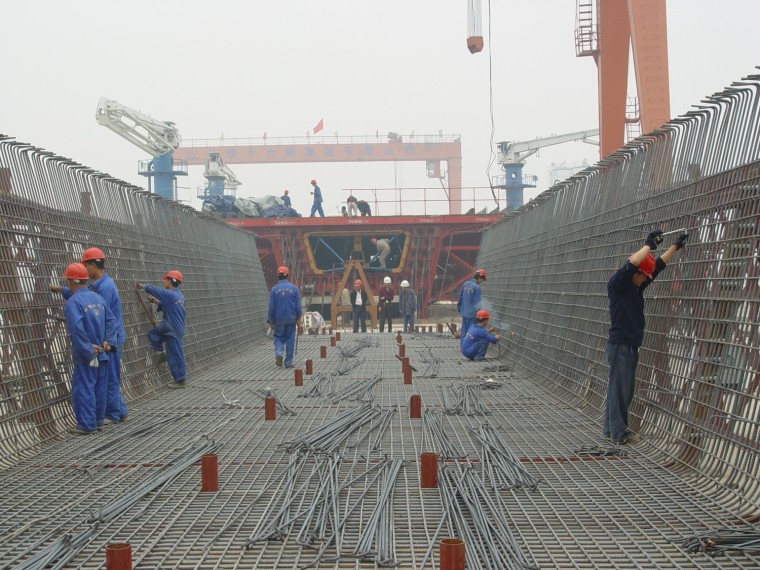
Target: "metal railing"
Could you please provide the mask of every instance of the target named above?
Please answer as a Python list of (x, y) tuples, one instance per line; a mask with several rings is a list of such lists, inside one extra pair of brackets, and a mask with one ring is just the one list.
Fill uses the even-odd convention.
[(0, 466), (10, 464), (43, 441), (55, 438), (73, 421), (69, 402), (71, 363), (68, 335), (63, 317), (63, 298), (49, 292), (49, 285), (60, 285), (62, 272), (69, 263), (80, 260), (85, 247), (99, 246), (107, 255), (106, 270), (120, 290), (126, 334), (122, 355), (122, 388), (128, 401), (150, 392), (168, 379), (165, 367), (153, 367), (145, 334), (150, 326), (133, 289), (136, 282), (160, 283), (167, 269), (178, 269), (186, 276), (182, 288), (187, 300), (187, 332), (183, 340), (191, 383), (192, 372), (215, 361), (247, 339), (264, 333), (267, 292), (253, 236), (235, 229), (190, 208), (162, 198), (54, 154), (0, 135), (0, 398)]
[(508, 331), (508, 347), (516, 367), (561, 386), (576, 397), (575, 403), (600, 416), (600, 434), (608, 372), (604, 350), (609, 322), (606, 284), (611, 274), (642, 246), (645, 235), (655, 228), (671, 231), (686, 227), (690, 241), (646, 292), (646, 334), (639, 361), (636, 397), (632, 409), (634, 425), (657, 450), (663, 466), (704, 476), (716, 497), (732, 504), (732, 511), (745, 521), (760, 520), (760, 485), (756, 476), (760, 461), (760, 234), (760, 77), (756, 74), (705, 100), (700, 106), (652, 133), (640, 137), (604, 161), (555, 186), (484, 233), (478, 264), (490, 271), (484, 291), (498, 324)]

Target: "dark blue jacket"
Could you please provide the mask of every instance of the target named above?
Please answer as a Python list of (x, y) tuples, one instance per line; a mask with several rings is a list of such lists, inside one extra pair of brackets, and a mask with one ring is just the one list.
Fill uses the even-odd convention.
[(185, 299), (182, 293), (177, 289), (160, 288), (152, 285), (145, 285), (144, 290), (159, 301), (158, 310), (163, 312), (163, 321), (168, 324), (171, 331), (170, 335), (181, 339), (185, 333), (185, 309), (184, 305)]
[(485, 327), (473, 324), (468, 330), (462, 343), (461, 350), (463, 355), (469, 358), (473, 357), (477, 351), (477, 344), (484, 339), (493, 344), (497, 342), (496, 337), (490, 333), (488, 331)]
[(287, 325), (294, 324), (302, 316), (301, 297), (297, 286), (287, 280), (282, 279), (271, 289), (268, 307), (267, 322), (275, 326), (280, 325)]
[(655, 266), (652, 279), (648, 279), (638, 288), (633, 283), (632, 278), (639, 271), (637, 267), (628, 262), (613, 274), (607, 284), (609, 302), (610, 322), (608, 337), (609, 343), (630, 345), (638, 347), (642, 346), (645, 325), (644, 304), (644, 291), (667, 265), (658, 257)]
[(284, 195), (280, 197), (286, 207), (291, 207), (291, 199), (289, 195)]
[(477, 312), (480, 308), (481, 302), (481, 289), (474, 279), (470, 279), (463, 284), (460, 289), (458, 294), (457, 309), (461, 316), (467, 318), (475, 318)]
[(322, 196), (320, 188), (317, 184), (313, 188), (313, 196), (314, 196), (313, 200), (314, 204), (321, 204), (323, 200), (322, 201)]
[(91, 283), (89, 288), (99, 294), (104, 300), (107, 306), (116, 319), (116, 347), (120, 347), (125, 342), (125, 331), (123, 323), (122, 311), (119, 293), (114, 281), (105, 273), (101, 278)]
[(80, 365), (89, 363), (96, 355), (99, 361), (108, 361), (108, 355), (104, 352), (99, 353), (94, 350), (92, 344), (102, 346), (105, 340), (111, 345), (116, 346), (116, 323), (115, 318), (100, 295), (86, 288), (81, 288), (71, 294), (64, 307), (67, 328), (70, 334), (72, 355), (74, 363)]

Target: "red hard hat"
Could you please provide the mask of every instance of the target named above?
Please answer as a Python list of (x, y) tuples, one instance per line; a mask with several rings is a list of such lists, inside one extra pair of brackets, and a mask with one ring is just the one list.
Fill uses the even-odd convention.
[(358, 279), (354, 282), (355, 287), (360, 287), (362, 285), (362, 281)]
[(309, 182), (313, 185), (317, 183), (318, 182), (314, 179), (313, 179)]
[(375, 244), (377, 241), (377, 239), (373, 237), (373, 238), (370, 239), (371, 243)]
[(281, 274), (288, 276), (290, 275), (288, 268), (284, 266), (280, 266), (277, 270), (278, 275)]
[(489, 312), (486, 310), (482, 309), (478, 311), (477, 310), (476, 317), (478, 319), (489, 319), (490, 317)]
[(105, 260), (105, 255), (101, 249), (94, 247), (92, 247), (85, 250), (82, 256), (82, 263), (92, 260), (98, 260), (100, 259)]
[(82, 263), (72, 263), (65, 269), (64, 273), (64, 277), (68, 279), (77, 280), (84, 280), (88, 279), (88, 275), (87, 270)]
[(481, 268), (477, 269), (474, 275), (476, 276), (480, 276), (485, 282), (487, 279), (487, 274), (485, 270)]
[(180, 282), (180, 284), (183, 280), (183, 276), (182, 273), (177, 270), (171, 270), (167, 272), (167, 273), (163, 278), (164, 280), (173, 279)]
[(650, 252), (639, 265), (638, 270), (645, 274), (649, 279), (652, 279), (656, 263), (655, 258)]

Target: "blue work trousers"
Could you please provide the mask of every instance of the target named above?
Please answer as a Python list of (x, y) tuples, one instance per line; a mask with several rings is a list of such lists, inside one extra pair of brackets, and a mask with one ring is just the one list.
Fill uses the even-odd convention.
[(149, 330), (147, 334), (152, 348), (157, 351), (166, 351), (167, 363), (170, 373), (175, 382), (181, 382), (186, 380), (186, 368), (184, 354), (181, 340), (172, 335), (168, 325), (163, 321), (155, 327)]
[[(122, 394), (120, 381), (121, 373), (121, 355), (120, 350), (108, 352), (109, 358), (107, 365), (107, 377), (106, 404), (104, 412), (105, 416), (114, 421), (118, 421), (128, 416), (128, 410)], [(102, 423), (103, 418), (99, 418)]]
[(284, 366), (291, 366), (293, 361), (294, 355), (296, 328), (296, 324), (290, 324), (286, 325), (275, 325), (273, 328), (273, 336), (275, 356), (284, 356)]
[(71, 397), (74, 414), (77, 422), (76, 427), (81, 430), (92, 431), (96, 429), (98, 425), (102, 425), (105, 414), (107, 381), (107, 361), (100, 361), (100, 367), (94, 368), (85, 363), (81, 364), (75, 364), (72, 377)]
[(608, 343), (605, 350), (610, 368), (607, 392), (607, 400), (604, 419), (604, 436), (616, 441), (623, 441), (629, 432), (628, 427), (628, 412), (635, 393), (636, 370), (638, 361), (638, 347), (630, 345)]
[(317, 212), (321, 217), (325, 217), (321, 202), (316, 204), (316, 202), (312, 205), (310, 217), (314, 217)]
[(469, 359), (477, 361), (484, 360), (488, 349), (489, 343), (488, 339), (480, 339), (471, 345), (468, 352), (462, 354)]
[(469, 329), (474, 323), (474, 319), (462, 316), (462, 319), (460, 333), (460, 351), (463, 346), (464, 340), (467, 333)]
[(405, 333), (410, 332), (408, 333), (414, 332), (414, 327), (415, 319), (414, 314), (408, 314), (403, 316), (403, 332)]
[(366, 312), (364, 307), (354, 307), (353, 312), (353, 332), (359, 332), (359, 326), (361, 323), (361, 332), (366, 333)]

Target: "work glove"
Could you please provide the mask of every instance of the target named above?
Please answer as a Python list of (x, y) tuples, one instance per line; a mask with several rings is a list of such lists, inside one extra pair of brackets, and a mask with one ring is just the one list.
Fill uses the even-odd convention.
[(663, 239), (662, 237), (663, 231), (661, 230), (655, 230), (650, 232), (646, 238), (645, 245), (650, 247), (651, 250), (656, 250), (658, 244), (662, 243)]
[(679, 235), (674, 244), (678, 250), (679, 250), (685, 246), (688, 238), (688, 233), (684, 233)]

